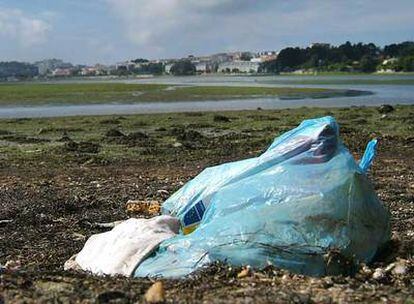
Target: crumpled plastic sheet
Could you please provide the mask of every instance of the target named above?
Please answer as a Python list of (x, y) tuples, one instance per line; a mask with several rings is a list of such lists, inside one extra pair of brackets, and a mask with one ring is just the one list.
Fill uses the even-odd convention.
[(366, 174), (375, 156), (376, 140), (370, 142), (362, 159), (358, 165), (339, 137), (339, 128), (335, 119), (329, 116), (304, 121), (296, 128), (278, 137), (263, 154), (258, 157), (224, 164), (206, 169), (170, 197), (162, 206), (162, 212), (179, 218), (182, 226), (181, 234), (162, 242), (156, 253), (141, 263), (134, 273), (135, 277), (179, 277), (189, 274), (211, 262), (221, 261), (240, 266), (247, 265), (259, 268), (272, 265), (299, 273), (317, 276), (347, 272), (360, 262), (371, 262), (380, 247), (390, 239), (389, 213), (380, 202)]

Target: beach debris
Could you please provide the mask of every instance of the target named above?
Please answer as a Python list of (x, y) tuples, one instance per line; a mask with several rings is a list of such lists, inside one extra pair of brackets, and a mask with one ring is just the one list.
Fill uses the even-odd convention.
[(144, 297), (147, 303), (161, 303), (165, 301), (165, 292), (163, 284), (161, 281), (156, 281), (147, 291)]
[(13, 222), (13, 220), (11, 219), (2, 219), (4, 220), (0, 220), (0, 226), (6, 225), (7, 224)]
[[(365, 175), (373, 161), (376, 153), (377, 139), (370, 141), (360, 162), (355, 161), (349, 151), (343, 146), (339, 137), (339, 126), (333, 117), (327, 116), (322, 118), (305, 120), (296, 128), (285, 133), (279, 137), (259, 156), (207, 168), (162, 203), (163, 214), (174, 216), (180, 220), (182, 233), (162, 243), (157, 251), (137, 267), (134, 273), (134, 277), (182, 277), (212, 262), (226, 261), (234, 265), (249, 265), (254, 268), (262, 268), (270, 265), (279, 265), (283, 268), (298, 273), (319, 276), (342, 274), (352, 274), (357, 268), (357, 263), (369, 263), (379, 248), (390, 240), (390, 215), (379, 200)], [(290, 223), (301, 223), (299, 228)], [(348, 233), (336, 233), (337, 229)], [(312, 236), (303, 239), (303, 234)], [(247, 275), (247, 270), (239, 275)]]
[(388, 104), (383, 104), (385, 105), (381, 105), (378, 109), (378, 112), (382, 114), (386, 114), (394, 111), (394, 107)]
[(244, 278), (250, 275), (251, 274), (251, 270), (249, 266), (248, 266), (244, 268), (237, 274), (237, 278), (242, 279), (240, 278)]
[[(178, 219), (167, 215), (162, 215), (149, 218), (133, 218), (123, 221), (112, 229), (108, 231), (92, 235), (86, 242), (81, 251), (76, 255), (75, 260), (81, 269), (97, 275), (116, 275), (131, 276), (135, 268), (140, 264), (158, 248), (161, 242), (177, 235), (180, 227), (180, 223)], [(70, 263), (64, 266), (69, 267)]]
[(113, 228), (123, 222), (121, 219), (120, 221), (108, 222), (97, 222), (81, 221), (81, 223), (85, 226), (92, 228), (105, 229), (109, 229)]
[(156, 215), (160, 213), (161, 209), (161, 205), (158, 201), (154, 200), (149, 201), (135, 200), (128, 200), (126, 204), (126, 209), (128, 213), (142, 214), (147, 215)]

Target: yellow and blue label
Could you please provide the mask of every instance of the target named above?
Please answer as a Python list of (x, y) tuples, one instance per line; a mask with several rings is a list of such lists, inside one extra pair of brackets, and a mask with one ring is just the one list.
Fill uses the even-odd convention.
[(184, 216), (182, 220), (182, 230), (185, 235), (190, 233), (194, 231), (197, 227), (201, 221), (204, 215), (206, 208), (206, 207), (202, 200), (201, 200), (196, 203), (196, 204), (192, 206)]

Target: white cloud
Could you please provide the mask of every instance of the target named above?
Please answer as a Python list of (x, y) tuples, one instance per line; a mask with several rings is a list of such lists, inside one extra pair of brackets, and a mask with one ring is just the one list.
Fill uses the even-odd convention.
[(121, 21), (123, 32), (120, 34), (134, 45), (137, 53), (153, 57), (185, 55), (191, 53), (209, 52), (235, 48), (239, 49), (254, 50), (265, 48), (279, 48), (287, 45), (307, 44), (314, 41), (321, 41), (340, 43), (348, 39), (355, 42), (362, 38), (366, 41), (381, 41), (380, 35), (385, 31), (403, 32), (414, 23), (411, 19), (413, 4), (408, 0), (397, 0), (393, 5), (393, 12), (390, 16), (388, 1), (368, 0), (335, 1), (315, 0), (310, 2), (295, 0), (290, 1), (274, 0), (264, 0), (258, 1), (244, 0), (106, 0), (115, 16)]
[(51, 29), (51, 24), (47, 20), (30, 16), (18, 9), (0, 8), (0, 37), (6, 38), (13, 42), (18, 43), (22, 47), (29, 47), (46, 43), (48, 34)]

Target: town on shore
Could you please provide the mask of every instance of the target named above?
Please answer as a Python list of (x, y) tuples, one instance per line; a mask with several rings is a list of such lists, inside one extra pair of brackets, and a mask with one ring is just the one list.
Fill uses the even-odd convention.
[(312, 74), (320, 72), (344, 72), (381, 73), (414, 72), (414, 42), (407, 41), (388, 45), (381, 48), (372, 43), (359, 43), (353, 44), (349, 42), (336, 46), (325, 43), (314, 43), (305, 48), (295, 47), (288, 47), (278, 51), (243, 52), (243, 51), (219, 53), (205, 56), (198, 56), (190, 55), (184, 58), (158, 59), (149, 60), (141, 58), (129, 60), (108, 65), (103, 64), (85, 65), (74, 64), (58, 59), (46, 59), (32, 63), (12, 61), (0, 62), (0, 81), (7, 81), (58, 78), (81, 77), (112, 77), (142, 75), (191, 75), (221, 73), (226, 74), (277, 74), (281, 73)]

